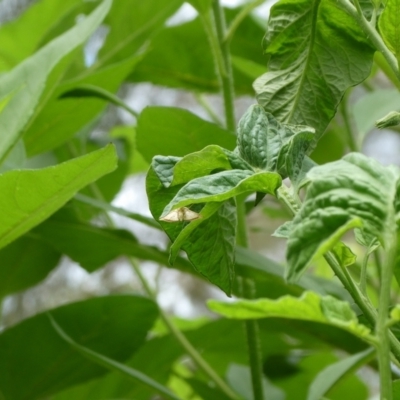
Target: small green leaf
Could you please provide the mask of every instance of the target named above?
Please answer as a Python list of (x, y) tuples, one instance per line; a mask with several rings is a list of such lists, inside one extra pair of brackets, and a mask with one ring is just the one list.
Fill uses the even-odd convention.
[(357, 257), (348, 246), (341, 242), (339, 242), (334, 245), (332, 252), (334, 256), (337, 260), (341, 266), (346, 267), (353, 265), (356, 261)]
[(167, 156), (155, 156), (153, 159), (151, 164), (152, 168), (164, 186), (166, 187), (170, 186), (173, 180), (174, 176), (174, 169), (176, 164), (182, 159), (181, 157)]
[(281, 178), (277, 173), (267, 172), (254, 173), (250, 171), (238, 170), (229, 170), (192, 180), (182, 188), (165, 208), (160, 218), (168, 214), (171, 210), (192, 204), (208, 202), (221, 202), (243, 193), (260, 192), (266, 193), (274, 195), (276, 190), (281, 184)]
[(44, 220), (61, 207), (83, 187), (115, 169), (117, 165), (116, 151), (113, 145), (109, 145), (102, 149), (58, 165), (38, 170), (17, 170), (7, 172), (0, 176), (0, 191), (2, 195), (0, 199), (0, 249)]
[(399, 112), (391, 111), (386, 115), (382, 118), (376, 121), (376, 125), (379, 129), (383, 129), (383, 128), (395, 126), (400, 124), (400, 114)]
[(224, 303), (219, 301), (213, 300), (208, 301), (208, 305), (211, 310), (228, 318), (241, 319), (254, 319), (275, 317), (317, 322), (335, 326), (348, 331), (362, 339), (369, 340), (370, 329), (359, 323), (355, 314), (348, 303), (329, 296), (322, 297), (313, 292), (304, 292), (300, 298), (296, 298), (291, 296), (284, 296), (277, 300), (264, 299), (252, 300), (240, 300), (230, 303)]
[(328, 393), (330, 389), (349, 374), (354, 372), (374, 358), (375, 354), (374, 348), (369, 348), (369, 349), (346, 358), (328, 366), (318, 374), (310, 386), (308, 391), (307, 400), (321, 400), (324, 395)]
[(277, 228), (272, 235), (272, 236), (280, 238), (288, 238), (290, 233), (293, 228), (293, 222), (291, 221), (287, 221), (282, 225)]
[(382, 37), (385, 43), (389, 49), (395, 56), (399, 65), (400, 65), (400, 16), (399, 12), (400, 2), (397, 0), (387, 0), (383, 11), (379, 18), (379, 29)]

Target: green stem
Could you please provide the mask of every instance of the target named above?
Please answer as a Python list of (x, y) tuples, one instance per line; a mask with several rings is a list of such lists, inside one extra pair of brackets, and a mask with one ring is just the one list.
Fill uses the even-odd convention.
[(233, 78), (229, 47), (229, 43), (223, 41), (225, 30), (225, 20), (223, 12), (218, 0), (213, 0), (212, 7), (212, 13), (203, 14), (202, 17), (205, 30), (208, 37), (215, 62), (217, 74), (221, 85), (224, 102), (225, 118), (227, 129), (233, 132), (235, 131), (234, 99)]
[[(364, 296), (357, 284), (353, 280), (347, 269), (342, 267), (337, 261), (331, 252), (328, 252), (324, 257), (335, 274), (352, 297), (357, 305), (361, 310), (372, 327), (377, 325), (378, 314), (368, 298)], [(296, 203), (296, 201), (290, 194), (289, 190), (281, 187), (278, 191), (278, 197), (289, 209), (295, 216), (301, 205), (300, 203)], [(399, 362), (400, 360), (400, 343), (393, 333), (389, 330), (388, 336), (392, 353)]]
[(251, 11), (263, 3), (264, 3), (265, 0), (257, 0), (245, 5), (242, 9), (236, 16), (231, 23), (224, 37), (224, 42), (228, 42), (232, 39), (235, 32), (244, 19), (251, 13)]
[(338, 0), (339, 2), (346, 11), (350, 15), (356, 20), (374, 46), (383, 56), (398, 79), (400, 79), (400, 75), (399, 68), (397, 61), (395, 57), (387, 47), (373, 24), (370, 23), (364, 16), (360, 5), (358, 1), (359, 0), (355, 0), (355, 6), (347, 0)]
[(195, 97), (198, 102), (208, 114), (212, 121), (218, 125), (222, 126), (223, 124), (221, 120), (220, 119), (203, 95), (198, 93), (195, 93)]
[(359, 287), (364, 296), (367, 296), (367, 268), (369, 256), (368, 252), (364, 257), (361, 268), (360, 278)]
[(358, 147), (356, 143), (356, 139), (357, 135), (355, 130), (354, 127), (351, 115), (349, 111), (348, 104), (348, 100), (351, 92), (352, 91), (348, 90), (343, 98), (342, 102), (340, 104), (341, 113), (343, 118), (346, 130), (347, 136), (347, 142), (348, 146), (351, 151), (357, 151)]
[[(213, 369), (204, 359), (188, 340), (185, 336), (174, 324), (165, 312), (158, 306), (160, 317), (170, 332), (200, 369), (205, 373), (226, 396), (233, 400), (238, 400), (239, 398), (217, 373)], [(130, 262), (147, 295), (158, 305), (156, 295), (148, 283), (135, 259), (130, 258)]]
[(376, 64), (391, 82), (399, 91), (400, 89), (400, 81), (397, 77), (394, 71), (393, 71), (388, 63), (381, 53), (377, 52), (374, 57), (374, 61)]
[(382, 269), (382, 275), (379, 299), (378, 317), (377, 318), (375, 333), (378, 340), (377, 350), (380, 378), (380, 395), (382, 400), (392, 400), (392, 380), (390, 362), (390, 342), (389, 331), (387, 323), (389, 315), (390, 297), (392, 279), (394, 267), (396, 261), (397, 245), (397, 238), (396, 231), (394, 228), (393, 231), (392, 240), (387, 251), (386, 263), (385, 268)]
[[(262, 380), (262, 369), (261, 348), (258, 321), (254, 318), (253, 320), (244, 320), (244, 326), (246, 337), (251, 375), (252, 382), (253, 398), (255, 400), (263, 400), (264, 398)], [(248, 247), (248, 241), (246, 228), (245, 195), (241, 195), (236, 198), (238, 223), (237, 226), (237, 244), (243, 247)], [(251, 279), (245, 278), (241, 278), (239, 282), (240, 284), (240, 293), (242, 297), (250, 299), (256, 298), (255, 285)]]

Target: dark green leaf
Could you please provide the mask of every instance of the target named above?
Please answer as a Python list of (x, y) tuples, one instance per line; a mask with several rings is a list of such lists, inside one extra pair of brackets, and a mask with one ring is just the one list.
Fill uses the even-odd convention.
[[(53, 328), (46, 312), (25, 320), (0, 334), (0, 389), (5, 399), (31, 400), (45, 397), (71, 386), (100, 376), (107, 372), (104, 368), (88, 361), (62, 339)], [(94, 351), (121, 362), (125, 360), (144, 343), (148, 331), (154, 322), (158, 313), (156, 305), (151, 301), (144, 298), (130, 295), (119, 295), (92, 299), (60, 307), (51, 311), (54, 318), (73, 340)]]
[(103, 149), (58, 165), (38, 170), (17, 170), (8, 172), (0, 176), (0, 191), (2, 195), (0, 199), (0, 248), (5, 246), (47, 218), (74, 196), (77, 191), (105, 174), (110, 172), (116, 168), (116, 156), (114, 146), (110, 145)]
[(269, 57), (268, 72), (259, 78), (254, 85), (259, 103), (280, 121), (286, 123), (307, 125), (316, 129), (316, 140), (322, 135), (333, 116), (346, 89), (361, 82), (369, 76), (374, 51), (364, 33), (353, 18), (336, 3), (329, 0), (319, 0), (312, 2), (308, 0), (281, 0), (272, 7), (266, 35), (266, 53)]
[(103, 355), (77, 343), (69, 336), (65, 332), (57, 323), (50, 313), (49, 317), (52, 325), (61, 338), (63, 339), (75, 349), (88, 359), (110, 370), (119, 372), (130, 378), (138, 381), (148, 386), (164, 396), (168, 399), (177, 400), (180, 399), (167, 388), (138, 370), (130, 367)]
[(155, 155), (166, 155), (183, 156), (201, 150), (208, 145), (214, 144), (229, 149), (235, 148), (236, 137), (232, 134), (214, 124), (200, 118), (186, 110), (177, 108), (157, 107), (147, 107), (141, 114), (138, 121), (137, 136), (137, 145), (140, 152), (149, 163)]
[(7, 97), (9, 98), (8, 102), (0, 114), (0, 130), (5, 133), (0, 136), (0, 160), (3, 160), (20, 139), (23, 129), (28, 122), (38, 103), (41, 95), (44, 90), (48, 76), (54, 68), (61, 60), (89, 37), (101, 22), (107, 13), (111, 5), (111, 0), (106, 0), (94, 12), (81, 23), (53, 41), (8, 73), (0, 76), (0, 99)]
[(58, 264), (61, 254), (52, 247), (40, 240), (30, 236), (25, 235), (4, 248), (0, 250), (0, 298), (12, 293), (20, 291), (36, 284), (43, 280), (54, 267)]

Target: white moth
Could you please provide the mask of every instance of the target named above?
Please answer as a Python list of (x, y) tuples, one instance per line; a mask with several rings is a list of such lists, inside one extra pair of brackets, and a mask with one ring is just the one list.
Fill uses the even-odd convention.
[(180, 208), (172, 211), (168, 213), (165, 217), (159, 219), (162, 221), (169, 222), (186, 221), (190, 221), (195, 220), (200, 218), (201, 216), (200, 214), (193, 211), (186, 207), (182, 207)]

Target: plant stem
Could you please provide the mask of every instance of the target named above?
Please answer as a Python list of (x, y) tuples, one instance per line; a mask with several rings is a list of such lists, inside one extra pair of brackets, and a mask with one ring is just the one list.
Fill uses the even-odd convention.
[(352, 119), (348, 107), (348, 100), (350, 96), (351, 91), (349, 89), (344, 96), (342, 101), (340, 104), (341, 113), (343, 118), (346, 130), (347, 136), (347, 143), (350, 150), (351, 151), (357, 151), (358, 147), (356, 143), (356, 136), (357, 136), (354, 128)]
[(229, 43), (223, 41), (225, 30), (225, 20), (223, 11), (218, 0), (212, 0), (212, 13), (204, 14), (202, 16), (204, 28), (208, 37), (214, 58), (218, 77), (221, 85), (224, 102), (225, 116), (225, 120), (227, 129), (233, 132), (235, 131), (234, 99), (233, 80), (232, 69), (229, 48)]
[(394, 71), (393, 71), (388, 63), (381, 53), (377, 52), (374, 57), (374, 61), (376, 64), (386, 76), (393, 85), (399, 90), (400, 90), (400, 81), (397, 77)]
[(218, 116), (212, 108), (206, 99), (203, 95), (199, 93), (195, 93), (195, 97), (198, 102), (208, 114), (212, 121), (218, 125), (222, 126), (223, 124), (219, 117)]
[(391, 241), (387, 250), (385, 267), (382, 270), (382, 276), (380, 289), (378, 314), (375, 331), (378, 341), (377, 350), (380, 378), (380, 395), (382, 400), (392, 400), (392, 381), (390, 363), (390, 345), (389, 330), (387, 325), (390, 302), (391, 285), (394, 267), (396, 261), (397, 245), (397, 238), (396, 231), (394, 228)]
[(169, 317), (160, 306), (158, 306), (156, 295), (148, 283), (135, 259), (130, 258), (131, 265), (140, 281), (147, 295), (157, 304), (161, 318), (164, 323), (170, 332), (176, 339), (182, 347), (196, 364), (216, 385), (226, 396), (233, 400), (238, 400), (239, 398), (217, 373), (213, 369), (204, 359), (192, 345), (180, 330), (177, 328)]
[[(253, 400), (263, 400), (264, 398), (262, 380), (262, 369), (261, 348), (258, 321), (254, 318), (253, 320), (244, 320), (244, 326), (246, 337), (251, 374), (253, 394)], [(236, 198), (238, 224), (237, 225), (237, 244), (243, 247), (248, 247), (248, 241), (246, 228), (245, 195), (241, 195)], [(240, 284), (240, 293), (242, 297), (249, 299), (254, 299), (256, 296), (254, 283), (251, 279), (245, 278), (241, 278), (239, 282)]]
[(251, 12), (254, 9), (258, 6), (262, 4), (266, 0), (256, 0), (252, 2), (245, 5), (242, 9), (236, 16), (231, 23), (224, 37), (224, 42), (230, 42), (234, 34), (238, 27), (242, 22)]
[(341, 5), (347, 12), (350, 15), (355, 19), (363, 30), (366, 35), (370, 40), (376, 49), (383, 55), (390, 67), (393, 71), (398, 79), (400, 80), (400, 76), (399, 67), (397, 61), (395, 57), (387, 47), (373, 24), (370, 23), (365, 17), (362, 12), (362, 10), (358, 0), (355, 0), (355, 6), (347, 0), (338, 0)]

